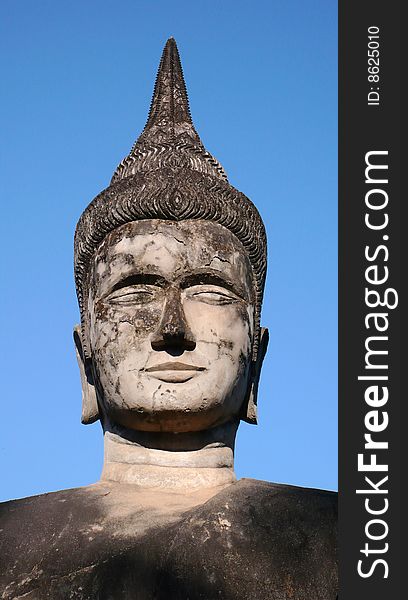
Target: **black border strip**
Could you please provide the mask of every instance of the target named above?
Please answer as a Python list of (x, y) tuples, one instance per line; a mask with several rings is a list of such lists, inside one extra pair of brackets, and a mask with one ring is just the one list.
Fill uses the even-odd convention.
[[(403, 576), (406, 569), (407, 493), (406, 479), (408, 454), (405, 441), (408, 437), (406, 406), (408, 402), (407, 302), (406, 298), (408, 221), (407, 217), (408, 195), (405, 189), (407, 124), (405, 89), (408, 26), (402, 15), (404, 3), (360, 0), (340, 0), (339, 9), (339, 429), (340, 451), (339, 469), (340, 533), (340, 600), (400, 598), (406, 593)], [(398, 294), (398, 306), (393, 309), (386, 307), (368, 308), (365, 299), (365, 287), (376, 290), (383, 299), (386, 289), (395, 289)], [(365, 449), (364, 433), (370, 433), (364, 419), (369, 419), (369, 425), (381, 427), (390, 419), (382, 432), (371, 432), (373, 440), (389, 443), (387, 449)], [(384, 405), (368, 405), (365, 396), (368, 387), (378, 385), (381, 395), (385, 386), (390, 396)], [(376, 74), (375, 61), (368, 62), (368, 52), (377, 48), (374, 42), (368, 47), (369, 26), (373, 35), (379, 27), (379, 79), (367, 77)], [(366, 464), (375, 453), (377, 462), (388, 466), (388, 472), (358, 471), (358, 456), (362, 453)], [(389, 166), (386, 170), (371, 170), (372, 178), (388, 182), (366, 182), (365, 171), (367, 152), (385, 151), (389, 154), (370, 154), (367, 160)], [(383, 333), (376, 331), (374, 316), (365, 323), (368, 313), (387, 313), (388, 327)], [(370, 336), (383, 336), (388, 339), (371, 340), (368, 346), (388, 352), (367, 357), (365, 343)], [(388, 214), (389, 224), (383, 229), (370, 229), (365, 223), (366, 213), (379, 225)], [(368, 195), (368, 203), (388, 198), (387, 204), (381, 211), (367, 208), (367, 191), (381, 189)], [(368, 278), (384, 278), (388, 266), (388, 280), (382, 284), (366, 282), (366, 269), (374, 264), (379, 268), (368, 272)], [(385, 493), (356, 494), (357, 489), (374, 489), (365, 479), (366, 475)], [(358, 380), (359, 376), (385, 376), (388, 380)], [(388, 249), (378, 250), (377, 258), (368, 260), (365, 255), (366, 245), (371, 258), (381, 244)], [(387, 506), (388, 499), (388, 509), (381, 515), (369, 515), (367, 508), (379, 511)], [(366, 357), (377, 367), (366, 369)], [(371, 540), (366, 535), (381, 537), (389, 529), (383, 539)], [(385, 327), (386, 319), (378, 317), (378, 324)], [(368, 524), (371, 519), (383, 520), (386, 524), (380, 522)], [(358, 560), (361, 571), (369, 576), (363, 577), (358, 573)], [(386, 475), (389, 479), (380, 486), (379, 481)], [(377, 416), (366, 417), (368, 412), (374, 410)], [(378, 87), (379, 105), (375, 93), (368, 97)], [(367, 542), (369, 551), (366, 555), (362, 553)], [(390, 305), (395, 294), (389, 293), (388, 297)], [(368, 398), (376, 400), (374, 390)]]

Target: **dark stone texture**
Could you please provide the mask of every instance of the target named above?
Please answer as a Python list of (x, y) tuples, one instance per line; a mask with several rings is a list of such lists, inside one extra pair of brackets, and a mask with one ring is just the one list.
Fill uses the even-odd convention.
[(138, 509), (137, 498), (133, 509), (121, 508), (120, 500), (123, 486), (104, 484), (52, 493), (3, 503), (0, 508), (0, 589), (2, 599), (47, 600), (211, 600), (215, 599), (236, 600), (335, 600), (337, 587), (336, 546), (336, 493), (300, 488), (245, 479), (223, 490), (204, 504), (181, 513), (164, 514), (156, 507)]

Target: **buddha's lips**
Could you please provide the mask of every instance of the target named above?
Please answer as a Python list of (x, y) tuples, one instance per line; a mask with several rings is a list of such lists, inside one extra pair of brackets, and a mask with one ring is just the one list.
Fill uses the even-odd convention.
[(166, 362), (160, 364), (149, 367), (143, 370), (147, 372), (153, 372), (174, 371), (203, 371), (207, 370), (203, 367), (193, 365), (180, 362)]
[(166, 362), (143, 369), (147, 374), (152, 377), (168, 383), (184, 383), (203, 372), (207, 370), (206, 368), (180, 362)]

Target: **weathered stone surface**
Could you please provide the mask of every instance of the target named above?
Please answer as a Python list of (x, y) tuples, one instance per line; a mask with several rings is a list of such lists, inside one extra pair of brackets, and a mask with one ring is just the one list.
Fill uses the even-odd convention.
[(213, 600), (217, 599), (240, 600), (335, 600), (337, 584), (336, 557), (336, 494), (245, 479), (231, 485), (201, 505), (191, 507), (203, 499), (170, 494), (146, 499), (143, 491), (134, 486), (103, 483), (88, 487), (58, 492), (6, 503), (1, 506), (0, 521), (2, 536), (0, 579), (3, 599), (48, 600), (153, 600)]
[(262, 219), (250, 200), (230, 185), (221, 166), (204, 148), (192, 122), (175, 40), (169, 39), (164, 50), (147, 125), (128, 156), (117, 169), (110, 186), (91, 203), (80, 218), (75, 235), (75, 276), (82, 323), (74, 332), (83, 395), (82, 421), (87, 424), (100, 418), (105, 440), (105, 459), (100, 484), (9, 502), (1, 505), (0, 589), (3, 599), (48, 600), (213, 600), (336, 600), (335, 494), (249, 480), (236, 481), (233, 464), (235, 436), (241, 418), (256, 423), (257, 388), (268, 339), (267, 330), (259, 326), (266, 267), (266, 238)]
[(130, 429), (157, 432), (193, 432), (211, 428), (235, 418), (240, 414), (250, 372), (252, 353), (254, 304), (251, 267), (242, 246), (233, 234), (220, 225), (203, 221), (166, 222), (152, 219), (122, 226), (107, 236), (96, 253), (90, 275), (89, 315), (85, 322), (97, 379), (103, 391), (103, 409), (112, 421)]

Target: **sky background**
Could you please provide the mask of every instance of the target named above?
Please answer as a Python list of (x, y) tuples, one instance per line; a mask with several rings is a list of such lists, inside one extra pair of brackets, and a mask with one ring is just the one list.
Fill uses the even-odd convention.
[(193, 120), (206, 148), (222, 163), (232, 184), (251, 198), (261, 213), (268, 233), (269, 261), (262, 324), (270, 329), (270, 345), (264, 365), (259, 398), (259, 426), (241, 425), (237, 439), (236, 468), (238, 477), (249, 477), (304, 486), (337, 489), (337, 3), (333, 0), (231, 1), (218, 2), (110, 0), (2, 0), (0, 5), (1, 121), (1, 334), (1, 381), (0, 500), (90, 484), (99, 479), (102, 464), (103, 446), (100, 424), (84, 426), (80, 424), (81, 390), (72, 340), (72, 326), (79, 321), (73, 278), (73, 236), (76, 223), (85, 206), (107, 185), (117, 165), (126, 154), (145, 125), (157, 68), (164, 43), (171, 34), (177, 40), (189, 94)]

